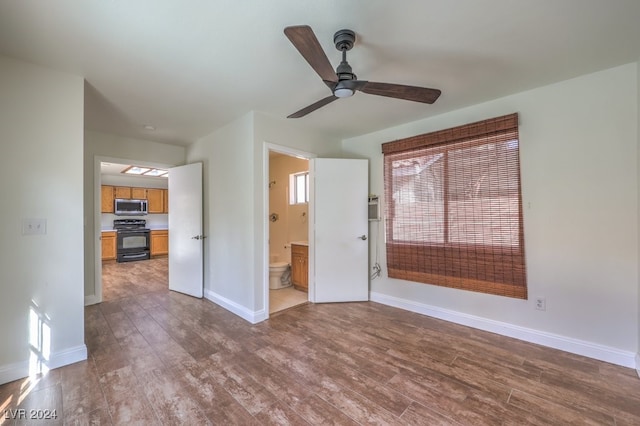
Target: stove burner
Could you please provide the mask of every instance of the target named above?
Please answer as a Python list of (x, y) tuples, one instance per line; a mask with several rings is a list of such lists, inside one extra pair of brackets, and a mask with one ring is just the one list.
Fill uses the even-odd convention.
[(115, 219), (113, 222), (113, 228), (117, 230), (142, 230), (146, 229), (146, 220), (142, 219)]

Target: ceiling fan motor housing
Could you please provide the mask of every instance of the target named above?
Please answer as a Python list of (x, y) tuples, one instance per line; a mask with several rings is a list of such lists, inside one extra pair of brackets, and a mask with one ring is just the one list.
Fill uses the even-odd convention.
[(338, 30), (334, 35), (334, 42), (336, 49), (342, 52), (342, 60), (339, 66), (337, 67), (336, 72), (339, 81), (348, 80), (356, 80), (357, 76), (353, 74), (351, 66), (348, 63), (346, 59), (346, 52), (352, 48), (355, 42), (355, 32), (347, 29)]
[(334, 35), (334, 43), (337, 50), (341, 51), (346, 50), (350, 50), (353, 46), (355, 42), (355, 33), (351, 30), (345, 29), (337, 31)]

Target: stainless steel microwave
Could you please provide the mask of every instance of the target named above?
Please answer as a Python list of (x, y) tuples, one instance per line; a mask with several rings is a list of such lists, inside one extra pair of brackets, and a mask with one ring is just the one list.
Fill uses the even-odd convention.
[(148, 201), (145, 199), (115, 199), (114, 204), (115, 202), (114, 209), (116, 215), (146, 215), (148, 212)]

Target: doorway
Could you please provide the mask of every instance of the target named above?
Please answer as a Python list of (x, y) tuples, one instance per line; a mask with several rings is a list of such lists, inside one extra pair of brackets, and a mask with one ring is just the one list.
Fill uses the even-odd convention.
[(302, 304), (308, 303), (308, 256), (301, 257), (303, 252), (308, 252), (309, 236), (309, 155), (281, 147), (269, 145), (268, 154), (266, 206), (268, 221), (266, 226), (267, 232), (267, 251), (268, 267), (265, 291), (269, 315)]
[[(95, 270), (95, 293), (99, 302), (104, 302), (151, 293), (168, 289), (168, 205), (167, 201), (168, 185), (166, 174), (167, 166), (154, 164), (133, 160), (106, 158), (96, 158), (95, 189), (96, 193), (95, 214), (95, 227), (97, 236)], [(114, 223), (123, 220), (141, 222), (140, 228), (147, 229), (147, 247), (149, 259), (121, 262), (117, 261), (119, 246)], [(147, 199), (149, 209), (146, 215), (138, 215), (116, 214), (115, 208), (110, 208), (115, 199)], [(125, 173), (134, 169), (134, 173)]]

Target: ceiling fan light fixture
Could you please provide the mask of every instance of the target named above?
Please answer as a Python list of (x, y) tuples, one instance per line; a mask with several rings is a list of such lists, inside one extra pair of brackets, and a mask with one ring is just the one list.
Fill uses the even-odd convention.
[(338, 97), (339, 98), (343, 98), (352, 96), (354, 93), (353, 89), (343, 87), (341, 88), (336, 88), (334, 91), (334, 96)]
[(434, 103), (442, 92), (437, 89), (389, 83), (379, 83), (362, 80), (358, 80), (347, 60), (347, 53), (353, 46), (356, 40), (355, 32), (345, 29), (337, 31), (334, 35), (334, 42), (336, 49), (342, 53), (342, 60), (334, 73), (331, 63), (311, 28), (307, 25), (288, 26), (284, 30), (285, 35), (306, 61), (331, 91), (332, 95), (326, 97), (288, 116), (287, 118), (300, 118), (338, 99), (353, 96), (356, 90), (368, 94), (430, 104)]

